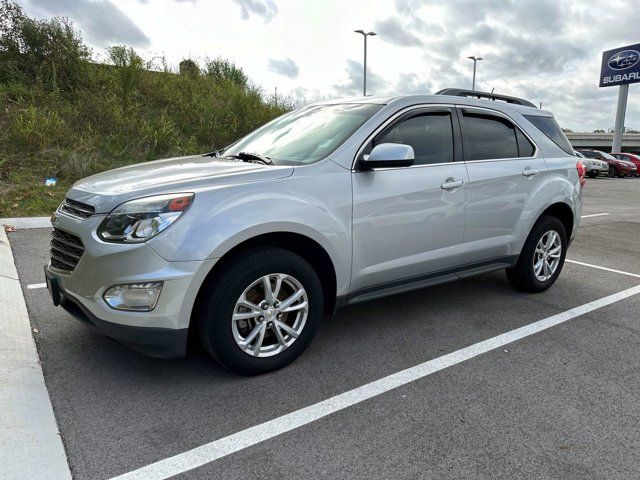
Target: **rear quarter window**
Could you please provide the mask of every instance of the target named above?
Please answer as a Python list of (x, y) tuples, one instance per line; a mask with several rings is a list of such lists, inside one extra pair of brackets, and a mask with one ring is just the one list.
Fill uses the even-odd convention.
[(547, 117), (528, 115), (523, 116), (541, 131), (559, 147), (568, 154), (573, 155), (573, 149), (561, 128), (553, 117)]

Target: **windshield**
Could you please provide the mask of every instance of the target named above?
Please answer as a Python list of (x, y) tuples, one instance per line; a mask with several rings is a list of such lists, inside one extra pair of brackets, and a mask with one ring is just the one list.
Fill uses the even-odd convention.
[(324, 158), (333, 152), (382, 107), (382, 105), (368, 104), (336, 104), (304, 107), (282, 116), (251, 133), (221, 152), (222, 157), (237, 155), (241, 152), (255, 153), (268, 158), (275, 164), (310, 164)]
[(617, 160), (615, 157), (605, 152), (599, 151), (597, 152), (604, 158), (610, 160)]

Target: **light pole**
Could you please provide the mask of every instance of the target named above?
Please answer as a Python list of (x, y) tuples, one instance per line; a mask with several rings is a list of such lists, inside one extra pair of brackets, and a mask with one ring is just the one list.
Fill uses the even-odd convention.
[(363, 88), (363, 96), (366, 96), (366, 89), (367, 69), (367, 36), (374, 36), (378, 35), (374, 32), (366, 32), (363, 30), (356, 30), (353, 32), (362, 34), (364, 38), (364, 65)]
[(481, 57), (474, 56), (470, 56), (466, 58), (473, 60), (474, 63), (473, 68), (473, 75), (472, 86), (472, 90), (475, 90), (476, 69), (477, 60), (478, 61), (483, 60), (483, 58)]

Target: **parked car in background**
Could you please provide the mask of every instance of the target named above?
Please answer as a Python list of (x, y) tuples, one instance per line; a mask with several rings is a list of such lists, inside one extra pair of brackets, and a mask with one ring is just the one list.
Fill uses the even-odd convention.
[(583, 154), (587, 158), (605, 161), (608, 165), (608, 172), (610, 177), (624, 177), (628, 175), (636, 175), (637, 171), (637, 167), (633, 163), (623, 160), (618, 159), (607, 153), (599, 150), (581, 150), (578, 151)]
[(636, 172), (636, 176), (640, 176), (640, 155), (629, 153), (613, 153), (611, 155), (620, 160), (628, 161), (634, 164), (637, 168)]
[(575, 151), (575, 155), (580, 158), (582, 162), (585, 166), (587, 171), (587, 175), (591, 178), (594, 178), (601, 174), (607, 175), (609, 171), (609, 166), (606, 161), (587, 157), (579, 151)]
[(184, 355), (190, 331), (224, 367), (246, 374), (263, 373), (289, 364), (309, 346), (324, 314), (340, 307), (501, 269), (518, 290), (538, 293), (552, 286), (560, 274), (568, 248), (580, 224), (586, 170), (551, 113), (519, 98), (449, 88), (439, 94), (329, 101), (304, 106), (270, 122), (221, 151), (138, 164), (98, 174), (74, 183), (52, 219), (51, 259), (44, 271), (53, 302), (92, 327), (133, 350), (161, 358)]

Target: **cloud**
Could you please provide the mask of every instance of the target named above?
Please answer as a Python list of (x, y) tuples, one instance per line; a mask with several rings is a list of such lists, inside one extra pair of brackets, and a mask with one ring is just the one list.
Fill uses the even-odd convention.
[(418, 37), (410, 32), (407, 27), (401, 24), (399, 20), (393, 17), (384, 20), (375, 22), (374, 26), (374, 30), (380, 37), (383, 41), (400, 46), (421, 46), (423, 43)]
[(240, 6), (242, 19), (246, 20), (250, 18), (251, 14), (254, 14), (263, 18), (266, 23), (270, 22), (278, 13), (278, 9), (273, 0), (232, 0)]
[(97, 0), (93, 1), (79, 0), (29, 0), (29, 5), (42, 12), (51, 15), (68, 17), (76, 23), (91, 44), (102, 47), (115, 43), (124, 43), (131, 46), (144, 47), (150, 45), (150, 40), (138, 26), (114, 4), (109, 0)]
[(393, 86), (393, 94), (430, 94), (434, 93), (431, 81), (423, 79), (418, 75), (414, 73), (401, 73)]
[[(177, 3), (192, 3), (194, 4), (198, 2), (198, 0), (171, 0), (174, 1)], [(139, 2), (137, 3), (145, 4), (149, 4), (149, 0), (136, 0)]]
[[(347, 60), (346, 72), (347, 76), (347, 80), (333, 86), (335, 92), (341, 96), (358, 96), (362, 94), (363, 82), (363, 64), (359, 62), (351, 60)], [(367, 76), (367, 95), (375, 95), (379, 94), (387, 88), (389, 83), (378, 74), (368, 71)]]
[(290, 58), (286, 58), (283, 60), (270, 59), (268, 62), (268, 70), (274, 73), (293, 79), (297, 77), (299, 73), (299, 68), (297, 64)]
[[(575, 1), (537, 0), (396, 0), (396, 15), (383, 21), (387, 25), (401, 27), (402, 33), (417, 37), (426, 47), (422, 55), (424, 61), (419, 70), (422, 80), (411, 77), (411, 69), (387, 88), (418, 90), (430, 86), (432, 92), (446, 87), (470, 88), (473, 63), (465, 57), (479, 53), (485, 60), (478, 63), (477, 88), (524, 97), (553, 111), (563, 125), (575, 129), (609, 128), (615, 110), (615, 89), (599, 89), (597, 85), (600, 52), (608, 48), (631, 43), (636, 40), (628, 35), (640, 21), (640, 12), (628, 7), (630, 3), (593, 0), (588, 6)], [(632, 112), (626, 124), (633, 127), (640, 122), (640, 115)], [(607, 33), (606, 40), (593, 33), (593, 24)], [(391, 43), (402, 44), (390, 29)], [(638, 100), (630, 99), (628, 112)]]

